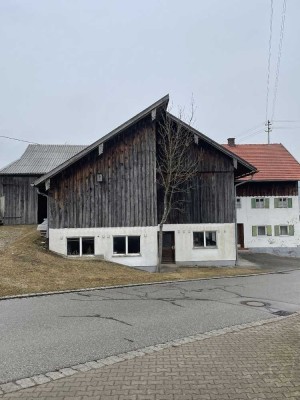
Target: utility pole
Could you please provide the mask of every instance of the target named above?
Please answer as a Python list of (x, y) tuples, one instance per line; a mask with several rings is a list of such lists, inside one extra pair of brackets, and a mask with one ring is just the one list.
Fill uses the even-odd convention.
[(265, 126), (268, 128), (264, 131), (267, 132), (268, 136), (268, 144), (270, 144), (270, 134), (272, 130), (271, 128), (272, 124), (269, 119), (265, 124)]

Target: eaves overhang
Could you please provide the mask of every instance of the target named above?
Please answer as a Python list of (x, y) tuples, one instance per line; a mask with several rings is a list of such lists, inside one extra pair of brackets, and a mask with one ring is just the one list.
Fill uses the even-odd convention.
[(127, 129), (141, 120), (151, 113), (154, 110), (161, 108), (167, 109), (167, 107), (169, 100), (169, 95), (166, 95), (136, 115), (95, 142), (68, 160), (41, 177), (34, 182), (34, 186), (38, 186), (42, 183), (53, 177), (65, 169), (84, 157), (100, 145), (116, 136), (120, 133)]
[(180, 124), (197, 136), (202, 140), (210, 145), (214, 147), (240, 164), (247, 169), (248, 169), (248, 172), (244, 172), (243, 174), (235, 176), (235, 180), (236, 179), (244, 177), (255, 174), (257, 171), (256, 167), (251, 164), (245, 160), (225, 148), (221, 145), (205, 135), (194, 128), (168, 112), (167, 111), (167, 116), (177, 123)]

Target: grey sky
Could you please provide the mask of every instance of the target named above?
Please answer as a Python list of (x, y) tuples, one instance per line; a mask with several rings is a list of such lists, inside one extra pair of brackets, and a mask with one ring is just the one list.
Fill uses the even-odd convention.
[[(0, 0), (0, 134), (40, 143), (90, 144), (169, 92), (175, 114), (177, 106), (186, 106), (188, 111), (192, 93), (197, 107), (194, 126), (218, 142), (224, 143), (227, 137), (240, 135), (249, 129), (261, 124), (262, 132), (265, 117), (270, 7), (270, 0), (157, 0), (147, 1), (129, 0), (125, 1), (77, 0)], [(300, 0), (288, 0), (275, 120), (295, 120), (299, 122), (276, 123), (273, 127), (285, 127), (272, 132), (272, 142), (282, 142), (300, 162), (300, 54), (299, 49), (300, 27)], [(273, 42), (271, 66), (270, 99), (272, 105), (282, 4), (282, 0), (274, 0)], [(0, 168), (19, 157), (26, 148), (26, 144), (0, 138)], [(242, 143), (266, 143), (266, 133), (261, 133), (245, 139)]]

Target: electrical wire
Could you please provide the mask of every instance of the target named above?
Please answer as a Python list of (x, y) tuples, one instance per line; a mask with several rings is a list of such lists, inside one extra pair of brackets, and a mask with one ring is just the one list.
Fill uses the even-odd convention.
[(39, 143), (29, 141), (16, 138), (7, 136), (0, 135), (0, 138), (3, 138), (17, 141), (22, 142), (28, 143), (31, 144), (37, 144)]
[(247, 130), (236, 136), (236, 138), (239, 138), (250, 132), (255, 131), (259, 128), (264, 125), (264, 122), (262, 122), (257, 125), (251, 128), (250, 128)]
[(267, 78), (267, 84), (266, 103), (266, 122), (268, 118), (269, 97), (270, 77), (271, 58), (272, 42), (273, 21), (273, 0), (271, 0), (270, 3), (270, 25), (269, 23), (270, 29), (269, 38), (268, 59)]
[(284, 0), (283, 3), (282, 13), (281, 22), (280, 35), (278, 51), (278, 55), (277, 62), (275, 79), (274, 94), (273, 100), (271, 121), (273, 121), (274, 117), (278, 90), (279, 78), (280, 67), (282, 52), (282, 47), (284, 34), (285, 24), (286, 12), (286, 8), (287, 0)]
[(260, 131), (251, 134), (241, 139), (238, 140), (241, 142), (242, 142), (249, 138), (250, 137), (255, 136), (262, 133), (265, 133), (265, 130), (258, 130)]

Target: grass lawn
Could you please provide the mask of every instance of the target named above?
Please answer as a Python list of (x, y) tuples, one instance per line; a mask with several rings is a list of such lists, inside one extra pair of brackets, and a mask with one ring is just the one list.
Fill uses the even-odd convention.
[(257, 269), (235, 268), (180, 268), (173, 272), (163, 273), (149, 273), (102, 260), (67, 259), (49, 252), (45, 247), (45, 241), (36, 230), (36, 226), (0, 226), (0, 296), (12, 295), (29, 293), (94, 287), (124, 284), (151, 282), (169, 280), (190, 279), (221, 276), (232, 276), (240, 274), (247, 274), (256, 273)]

